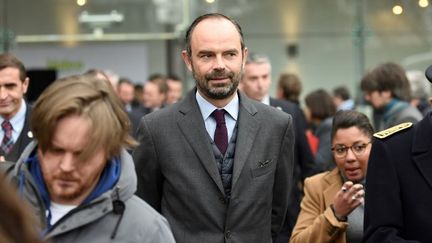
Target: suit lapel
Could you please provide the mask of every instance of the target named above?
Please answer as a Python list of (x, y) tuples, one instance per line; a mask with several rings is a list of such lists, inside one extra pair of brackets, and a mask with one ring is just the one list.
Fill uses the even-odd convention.
[(240, 101), (238, 124), (237, 138), (235, 151), (233, 175), (232, 184), (233, 189), (238, 179), (252, 148), (254, 140), (258, 131), (259, 127), (259, 123), (254, 116), (257, 112), (257, 110), (251, 102), (240, 92), (238, 92)]
[(432, 145), (432, 141), (430, 135), (432, 131), (429, 124), (431, 123), (430, 116), (427, 116), (426, 118), (419, 122), (415, 128), (412, 152), (412, 157), (414, 162), (422, 175), (432, 189), (432, 160), (431, 162), (432, 155), (432, 151), (431, 147)]
[(195, 96), (196, 88), (186, 96), (179, 109), (180, 114), (177, 123), (184, 136), (200, 160), (204, 167), (207, 172), (214, 181), (221, 192), (224, 193), (224, 190), (221, 179), (214, 156), (214, 154), (210, 142), (208, 142), (208, 137), (207, 133), (201, 113), (197, 103), (196, 104)]
[(324, 195), (325, 207), (327, 207), (331, 204), (333, 203), (336, 193), (340, 190), (343, 183), (342, 182), (341, 176), (339, 174), (339, 170), (335, 167), (325, 178), (325, 180), (328, 185), (328, 187), (324, 190), (323, 195)]
[(13, 147), (9, 154), (5, 158), (10, 161), (16, 162), (27, 145), (32, 141), (33, 137), (33, 135), (30, 129), (31, 108), (29, 104), (26, 104), (26, 112), (25, 116), (24, 125), (16, 141), (15, 142)]

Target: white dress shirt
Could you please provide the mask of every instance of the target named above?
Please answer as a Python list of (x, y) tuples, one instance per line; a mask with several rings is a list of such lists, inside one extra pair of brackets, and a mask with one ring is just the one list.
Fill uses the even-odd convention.
[(215, 119), (211, 116), (212, 112), (217, 109), (225, 109), (226, 113), (225, 114), (225, 120), (227, 128), (228, 136), (228, 141), (230, 141), (238, 118), (239, 108), (239, 100), (237, 92), (236, 92), (234, 97), (225, 107), (219, 108), (215, 106), (202, 97), (200, 93), (197, 90), (196, 95), (196, 99), (204, 121), (206, 129), (213, 141), (214, 139), (214, 135), (216, 128), (216, 123)]

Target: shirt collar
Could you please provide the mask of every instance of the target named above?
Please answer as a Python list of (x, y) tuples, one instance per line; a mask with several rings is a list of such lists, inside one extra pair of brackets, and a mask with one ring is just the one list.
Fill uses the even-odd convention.
[[(22, 99), (20, 108), (15, 116), (14, 116), (8, 121), (11, 123), (13, 130), (17, 131), (18, 125), (19, 124), (23, 123), (25, 119), (26, 109), (26, 102), (23, 100)], [(4, 118), (0, 116), (0, 124), (5, 120)]]
[(196, 92), (196, 98), (197, 102), (202, 114), (203, 120), (206, 120), (211, 114), (214, 110), (219, 109), (225, 109), (228, 114), (235, 120), (237, 120), (238, 116), (239, 108), (239, 100), (237, 92), (235, 92), (235, 96), (233, 98), (225, 107), (219, 108), (215, 106), (202, 97), (198, 90)]
[(264, 104), (269, 105), (270, 105), (270, 97), (271, 96), (268, 95), (264, 96), (261, 102)]

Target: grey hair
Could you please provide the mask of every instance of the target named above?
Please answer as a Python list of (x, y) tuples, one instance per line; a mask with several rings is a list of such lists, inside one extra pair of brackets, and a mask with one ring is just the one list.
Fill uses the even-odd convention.
[(263, 55), (265, 54), (250, 53), (247, 58), (246, 63), (247, 64), (269, 64), (270, 66), (270, 61), (268, 57), (269, 56)]

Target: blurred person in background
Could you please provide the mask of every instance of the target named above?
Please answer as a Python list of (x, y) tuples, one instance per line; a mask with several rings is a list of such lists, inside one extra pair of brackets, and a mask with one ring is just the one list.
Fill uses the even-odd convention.
[(424, 117), (432, 108), (429, 99), (431, 96), (431, 89), (429, 81), (426, 78), (423, 72), (418, 70), (411, 70), (406, 73), (408, 79), (410, 83), (411, 93), (411, 99), (410, 104), (418, 109)]
[[(6, 169), (8, 176), (19, 185), (18, 189), (23, 199), (27, 201), (39, 219), (41, 234), (44, 238), (53, 242), (158, 242), (162, 243), (175, 242), (166, 220), (146, 203), (134, 195), (137, 185), (137, 181), (132, 158), (125, 149), (135, 146), (136, 142), (129, 134), (130, 124), (120, 101), (110, 83), (88, 75), (67, 77), (56, 81), (45, 90), (35, 103), (32, 115), (31, 126), (35, 139), (25, 150), (17, 163)], [(5, 162), (0, 166), (8, 166)]]
[(168, 89), (166, 103), (168, 104), (172, 104), (177, 102), (182, 98), (183, 90), (183, 84), (181, 80), (178, 76), (174, 75), (171, 75), (167, 76), (167, 81)]
[(361, 242), (363, 234), (364, 192), (365, 179), (367, 172), (368, 160), (372, 145), (373, 128), (366, 115), (353, 110), (342, 110), (335, 113), (331, 134), (331, 149), (337, 167), (331, 171), (325, 172), (306, 179), (304, 188), (305, 194), (301, 204), (301, 210), (291, 238), (290, 243), (303, 243), (307, 242), (326, 243), (348, 243)]
[(134, 85), (129, 79), (124, 78), (120, 78), (116, 88), (117, 93), (127, 112), (131, 112), (136, 104), (135, 102)]
[(8, 53), (0, 54), (0, 122), (1, 126), (0, 133), (0, 139), (2, 139), (0, 145), (0, 161), (9, 161), (16, 162), (25, 148), (33, 139), (33, 135), (30, 129), (31, 107), (25, 100), (25, 95), (28, 89), (29, 83), (29, 79), (26, 75), (26, 71), (22, 62), (14, 56)]
[(333, 100), (338, 111), (339, 110), (351, 110), (355, 108), (355, 103), (353, 99), (352, 99), (349, 91), (347, 87), (345, 86), (340, 86), (333, 89)]
[(148, 81), (144, 84), (143, 99), (144, 107), (148, 108), (152, 112), (160, 109), (164, 107), (166, 103), (167, 94), (168, 90), (168, 86), (166, 81), (166, 77), (160, 74), (154, 74), (150, 76)]
[(334, 168), (335, 164), (334, 165), (333, 157), (331, 151), (331, 134), (333, 115), (335, 114), (336, 110), (333, 100), (329, 93), (323, 89), (318, 89), (308, 94), (305, 98), (305, 103), (306, 105), (304, 110), (306, 118), (310, 125), (313, 134), (318, 140), (317, 152), (315, 156), (315, 162), (317, 167), (322, 171), (330, 170)]
[(41, 243), (40, 235), (37, 231), (37, 220), (27, 206), (22, 201), (19, 197), (16, 192), (0, 172), (0, 236), (0, 242), (5, 243)]
[(100, 69), (93, 68), (88, 70), (83, 74), (88, 75), (89, 75), (93, 77), (98, 79), (103, 80), (109, 81), (109, 77), (107, 75), (104, 70)]
[(275, 242), (285, 243), (290, 239), (291, 232), (300, 209), (300, 202), (302, 195), (302, 186), (303, 180), (307, 177), (317, 173), (314, 162), (314, 158), (311, 151), (306, 138), (306, 123), (301, 110), (297, 105), (289, 101), (276, 99), (269, 96), (269, 92), (271, 84), (271, 65), (267, 56), (260, 54), (249, 54), (245, 66), (243, 76), (240, 83), (242, 91), (250, 98), (271, 106), (290, 114), (293, 118), (295, 130), (294, 161), (295, 165), (294, 179), (295, 181), (292, 195), (288, 209), (285, 223), (281, 232)]
[(120, 76), (113, 71), (111, 70), (105, 70), (103, 71), (108, 80), (111, 84), (114, 89), (115, 90), (116, 90), (119, 80)]
[(379, 65), (362, 77), (361, 84), (361, 90), (363, 91), (365, 100), (373, 107), (373, 122), (374, 128), (378, 131), (391, 127), (404, 122), (411, 122), (415, 123), (422, 119), (422, 115), (419, 110), (409, 104), (411, 93), (409, 82), (406, 76), (405, 70), (398, 64), (390, 62)]
[[(297, 74), (291, 73), (282, 73), (279, 77), (277, 88), (277, 98), (281, 100), (285, 100), (295, 103), (301, 110), (300, 102), (300, 96), (302, 89), (302, 84), (300, 79)], [(309, 128), (308, 130), (308, 125), (306, 125), (307, 129), (306, 130), (306, 137), (308, 141), (313, 156), (316, 156), (318, 149), (318, 140), (313, 134)], [(305, 124), (307, 124), (303, 110), (302, 109), (301, 115), (303, 120)]]
[(121, 78), (117, 86), (117, 93), (120, 99), (123, 104), (125, 109), (132, 124), (131, 134), (134, 136), (139, 124), (141, 117), (151, 112), (149, 109), (144, 107), (140, 102), (135, 99), (135, 88), (133, 82), (125, 78)]
[(144, 88), (142, 84), (135, 84), (134, 86), (134, 90), (135, 100), (141, 104), (142, 105), (144, 105), (144, 98), (143, 100), (144, 92)]
[(277, 93), (276, 97), (279, 99), (286, 100), (290, 101), (300, 106), (300, 95), (302, 91), (302, 84), (299, 78), (296, 74), (290, 73), (284, 73), (280, 75), (277, 86)]
[(89, 75), (96, 78), (101, 80), (105, 80), (109, 82), (112, 86), (115, 91), (116, 91), (119, 80), (119, 76), (112, 71), (110, 70), (104, 70), (96, 68), (93, 68), (88, 70), (83, 74), (88, 75)]

